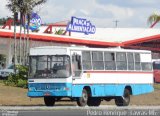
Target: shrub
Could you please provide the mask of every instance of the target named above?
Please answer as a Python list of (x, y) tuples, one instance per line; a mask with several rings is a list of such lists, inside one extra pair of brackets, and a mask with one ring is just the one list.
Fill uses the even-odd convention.
[(4, 80), (4, 84), (8, 86), (16, 86), (16, 83), (17, 79), (16, 79), (11, 75), (10, 74), (7, 80)]
[(16, 74), (10, 74), (7, 80), (4, 80), (4, 84), (8, 86), (15, 86), (20, 87), (27, 88), (27, 81), (28, 67), (21, 65), (16, 65)]
[(25, 80), (19, 79), (17, 85), (17, 87), (27, 88), (27, 80)]

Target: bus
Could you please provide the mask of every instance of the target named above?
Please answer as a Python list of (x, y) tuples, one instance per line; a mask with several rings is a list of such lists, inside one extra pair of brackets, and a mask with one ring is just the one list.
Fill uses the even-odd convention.
[(154, 82), (156, 83), (160, 83), (160, 59), (156, 59), (152, 60), (153, 62), (153, 72)]
[(32, 98), (42, 97), (46, 106), (54, 106), (57, 101), (66, 97), (71, 99), (68, 100), (72, 100), (76, 101), (78, 106), (99, 106), (102, 100), (110, 101), (112, 98), (117, 106), (128, 106), (130, 102), (131, 95), (139, 95), (149, 93), (154, 91), (153, 84), (153, 75), (151, 55), (151, 51), (140, 50), (136, 50), (117, 48), (100, 48), (78, 47), (72, 47), (50, 46), (46, 46), (42, 47), (36, 47), (30, 49), (29, 60), (30, 58), (29, 64), (30, 68), (28, 80), (28, 96)]

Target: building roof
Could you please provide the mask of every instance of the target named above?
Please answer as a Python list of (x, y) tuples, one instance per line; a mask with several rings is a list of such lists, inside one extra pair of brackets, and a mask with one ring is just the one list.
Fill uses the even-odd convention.
[[(96, 28), (96, 32), (97, 33), (93, 34), (86, 35), (82, 33), (78, 33), (72, 32), (70, 37), (69, 34), (63, 35), (57, 35), (56, 36), (55, 31), (61, 29), (65, 30), (65, 27), (53, 27), (53, 33), (49, 34), (45, 33), (44, 32), (47, 27), (48, 26), (41, 26), (39, 32), (30, 32), (30, 39), (34, 40), (47, 41), (52, 41), (64, 43), (69, 43), (85, 45), (92, 46), (103, 47), (120, 46), (125, 48), (129, 48), (144, 49), (156, 51), (160, 51), (160, 31), (159, 29), (147, 28)], [(2, 29), (0, 27), (0, 37), (11, 38), (13, 38), (13, 28), (14, 30), (13, 26), (10, 31), (8, 28)], [(15, 29), (19, 32), (19, 27), (18, 27)], [(17, 32), (17, 37), (19, 37), (19, 33), (18, 33)]]

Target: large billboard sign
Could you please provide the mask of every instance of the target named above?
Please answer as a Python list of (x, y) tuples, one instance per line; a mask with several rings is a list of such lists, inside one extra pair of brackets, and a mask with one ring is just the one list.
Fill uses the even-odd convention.
[[(40, 27), (42, 22), (40, 16), (36, 13), (32, 13), (30, 19), (30, 24), (29, 28), (32, 32), (33, 31), (39, 30), (39, 26)], [(27, 25), (26, 26), (27, 28)]]
[(96, 28), (95, 25), (92, 25), (91, 22), (85, 19), (81, 18), (72, 17), (71, 20), (71, 22), (67, 25), (67, 29), (66, 30), (70, 32), (76, 32), (83, 33), (87, 35), (90, 34), (94, 34), (96, 32)]

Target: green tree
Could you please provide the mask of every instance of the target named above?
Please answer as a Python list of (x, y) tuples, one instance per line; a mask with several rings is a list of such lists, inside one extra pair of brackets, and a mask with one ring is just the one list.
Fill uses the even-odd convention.
[(5, 23), (8, 19), (9, 18), (0, 18), (0, 25), (4, 25)]
[(151, 25), (151, 27), (155, 26), (159, 21), (160, 23), (160, 15), (159, 15), (155, 13), (151, 15), (150, 15), (148, 19), (148, 23), (152, 24)]
[[(30, 16), (33, 11), (34, 7), (38, 5), (40, 5), (46, 2), (48, 0), (8, 0), (8, 4), (6, 5), (8, 9), (14, 13), (14, 22), (16, 19), (16, 14), (19, 13), (20, 13), (20, 44), (19, 49), (21, 50), (21, 38), (22, 29), (22, 25), (24, 25), (26, 24), (26, 21), (24, 17), (28, 16), (27, 23), (28, 23), (27, 32), (27, 39), (26, 41), (26, 36), (24, 36), (24, 42), (26, 46), (25, 49), (27, 50), (24, 50), (25, 52), (23, 57), (25, 57), (25, 62), (26, 64), (26, 60), (29, 50), (29, 34)], [(14, 49), (15, 53), (16, 54), (17, 54), (16, 51), (16, 37), (14, 37), (15, 41), (15, 51)], [(24, 26), (24, 35), (26, 35), (26, 27)], [(20, 59), (20, 63), (21, 61), (21, 51), (20, 51), (19, 50), (20, 56), (19, 55)], [(14, 63), (16, 60), (16, 55), (14, 55), (15, 59)], [(14, 27), (16, 27), (16, 24), (14, 23), (15, 24)], [(13, 32), (16, 33), (16, 30)]]
[(57, 30), (59, 31), (55, 31), (55, 34), (58, 35), (63, 35), (64, 32), (66, 32), (62, 29)]

